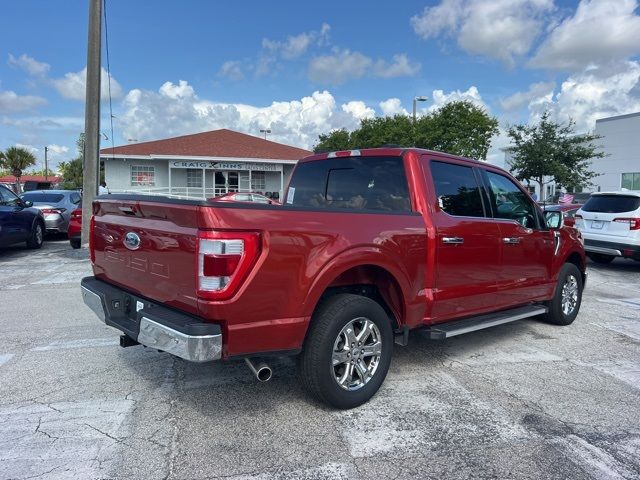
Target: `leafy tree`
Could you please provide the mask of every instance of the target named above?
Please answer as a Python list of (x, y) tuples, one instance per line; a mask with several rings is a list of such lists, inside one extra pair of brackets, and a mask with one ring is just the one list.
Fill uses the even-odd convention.
[(320, 134), (318, 142), (313, 149), (316, 152), (335, 151), (351, 149), (350, 133), (345, 129), (337, 129), (339, 130), (334, 130), (327, 134)]
[(598, 175), (590, 170), (591, 159), (606, 156), (592, 142), (602, 137), (591, 134), (576, 134), (574, 130), (575, 124), (571, 119), (566, 125), (551, 121), (549, 112), (545, 112), (542, 116), (539, 123), (535, 125), (518, 124), (509, 128), (508, 132), (512, 145), (508, 150), (511, 154), (510, 167), (516, 177), (520, 180), (534, 180), (540, 187), (540, 191), (543, 191), (545, 177), (551, 177), (555, 182), (571, 191), (591, 185), (591, 179)]
[(77, 157), (67, 162), (61, 162), (58, 167), (63, 177), (64, 183), (62, 184), (62, 188), (67, 189), (78, 189), (83, 187), (83, 175), (84, 137), (84, 133), (81, 133), (76, 143), (77, 149)]
[(16, 179), (18, 194), (21, 190), (20, 183), (20, 178), (22, 175), (22, 171), (30, 166), (35, 165), (36, 161), (36, 157), (28, 150), (23, 147), (10, 147), (4, 152), (0, 153), (0, 167), (8, 169), (12, 174), (16, 175)]
[(485, 159), (491, 144), (491, 138), (498, 133), (498, 121), (495, 117), (491, 117), (485, 110), (468, 101), (457, 101), (447, 103), (437, 110), (418, 119), (416, 123), (416, 145), (421, 147), (476, 159)]
[(405, 146), (415, 146), (474, 158), (485, 159), (493, 137), (498, 131), (498, 120), (490, 116), (482, 109), (467, 101), (449, 102), (437, 110), (418, 119), (414, 125), (411, 117), (404, 115), (396, 115), (392, 117), (379, 117), (362, 120), (359, 128), (350, 133), (344, 129), (338, 130), (319, 136), (319, 141), (314, 151), (328, 151), (379, 147), (386, 144), (395, 144)]

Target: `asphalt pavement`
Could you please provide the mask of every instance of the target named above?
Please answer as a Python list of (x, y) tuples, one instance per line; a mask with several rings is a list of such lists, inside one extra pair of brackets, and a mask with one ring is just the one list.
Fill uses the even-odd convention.
[(573, 325), (561, 328), (530, 319), (442, 341), (432, 341), (414, 332), (407, 347), (395, 347), (393, 363), (382, 389), (371, 402), (351, 411), (333, 411), (308, 399), (296, 381), (294, 361), (286, 357), (273, 362), (274, 378), (264, 385), (256, 381), (242, 361), (196, 365), (144, 347), (119, 348), (119, 332), (102, 324), (80, 299), (79, 280), (92, 271), (85, 250), (72, 250), (66, 240), (48, 241), (40, 252), (17, 247), (0, 250), (0, 479), (54, 478), (201, 479), (337, 479), (431, 478), (436, 479), (640, 479), (640, 262), (618, 260), (607, 266), (591, 264), (581, 312)]

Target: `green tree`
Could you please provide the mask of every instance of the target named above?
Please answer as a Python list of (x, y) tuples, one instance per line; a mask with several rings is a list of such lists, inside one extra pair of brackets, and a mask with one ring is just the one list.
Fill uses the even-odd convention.
[(551, 120), (549, 112), (545, 112), (538, 123), (534, 125), (519, 124), (509, 128), (508, 133), (512, 144), (508, 150), (511, 154), (510, 167), (515, 176), (520, 180), (536, 181), (543, 192), (546, 177), (551, 177), (555, 182), (571, 191), (591, 185), (591, 179), (598, 175), (590, 170), (591, 159), (606, 156), (593, 142), (602, 137), (591, 134), (575, 134), (575, 123), (571, 120), (566, 124), (557, 123)]
[(332, 130), (327, 134), (320, 134), (319, 137), (318, 142), (314, 147), (314, 152), (320, 152), (333, 151), (346, 150), (351, 148), (351, 144), (350, 133), (345, 129)]
[(21, 193), (20, 178), (22, 175), (22, 171), (30, 166), (35, 165), (36, 161), (36, 157), (28, 150), (23, 147), (10, 147), (5, 151), (0, 154), (0, 167), (8, 169), (16, 178), (17, 188), (17, 193)]
[(405, 115), (396, 115), (392, 117), (378, 117), (361, 120), (360, 128), (351, 133), (351, 140), (352, 148), (374, 148), (382, 146), (386, 144), (395, 144), (403, 146), (408, 146), (412, 145), (412, 122), (410, 117)]
[(84, 133), (81, 133), (76, 143), (77, 149), (77, 157), (67, 162), (61, 162), (58, 167), (63, 177), (63, 181), (62, 188), (67, 189), (78, 189), (83, 187), (83, 165), (84, 143)]
[(416, 123), (416, 145), (420, 147), (466, 157), (485, 160), (491, 144), (491, 140), (498, 132), (498, 120), (487, 113), (483, 108), (479, 107), (468, 101), (457, 101), (447, 103), (438, 109), (418, 119)]
[(436, 110), (418, 119), (414, 125), (411, 117), (404, 115), (396, 115), (392, 117), (379, 117), (362, 120), (359, 128), (350, 133), (346, 129), (337, 130), (319, 136), (319, 141), (313, 150), (318, 151), (330, 151), (360, 148), (373, 148), (388, 144), (395, 144), (403, 146), (411, 146), (442, 151), (471, 158), (485, 159), (493, 137), (498, 131), (498, 120), (489, 115), (481, 108), (467, 101), (458, 101), (448, 103)]

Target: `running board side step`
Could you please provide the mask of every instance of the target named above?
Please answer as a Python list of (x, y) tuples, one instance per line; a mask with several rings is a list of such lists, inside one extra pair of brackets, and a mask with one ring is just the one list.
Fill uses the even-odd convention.
[(539, 305), (531, 305), (494, 313), (435, 325), (426, 328), (429, 338), (441, 340), (466, 333), (483, 329), (547, 313), (549, 308)]

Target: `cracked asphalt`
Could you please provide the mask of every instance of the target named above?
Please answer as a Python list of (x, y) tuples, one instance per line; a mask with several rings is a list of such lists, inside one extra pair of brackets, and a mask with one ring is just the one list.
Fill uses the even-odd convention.
[(395, 347), (393, 363), (383, 388), (370, 403), (350, 411), (332, 411), (307, 399), (296, 382), (293, 359), (284, 358), (273, 361), (274, 379), (265, 385), (257, 383), (241, 360), (197, 366), (144, 347), (119, 348), (117, 331), (100, 323), (81, 301), (79, 279), (91, 272), (86, 252), (71, 250), (66, 241), (56, 240), (33, 252), (17, 247), (0, 251), (0, 478), (255, 479), (501, 478), (518, 479), (640, 479), (640, 263), (620, 260), (606, 266), (590, 264), (590, 276), (580, 315), (571, 327), (557, 327), (529, 319), (437, 343), (413, 332), (408, 347)]

